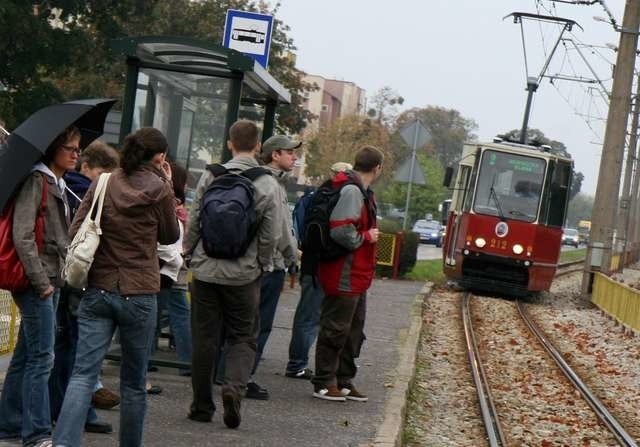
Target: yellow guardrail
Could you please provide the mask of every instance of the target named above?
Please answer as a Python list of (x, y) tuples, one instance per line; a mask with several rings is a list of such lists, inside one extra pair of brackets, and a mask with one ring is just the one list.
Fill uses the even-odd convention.
[(621, 283), (615, 281), (605, 275), (599, 273), (595, 273), (594, 277), (591, 301), (613, 318), (626, 327), (640, 332), (640, 291)]
[(10, 293), (0, 289), (0, 354), (6, 354), (12, 352), (15, 346), (17, 338), (19, 326), (18, 310), (17, 309)]

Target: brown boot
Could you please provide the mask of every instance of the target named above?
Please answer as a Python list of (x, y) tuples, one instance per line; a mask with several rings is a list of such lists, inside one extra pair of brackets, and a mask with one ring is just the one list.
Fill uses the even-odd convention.
[(92, 399), (92, 403), (94, 407), (101, 409), (110, 409), (116, 406), (120, 403), (120, 396), (114, 392), (110, 390), (105, 387), (99, 389), (93, 394)]

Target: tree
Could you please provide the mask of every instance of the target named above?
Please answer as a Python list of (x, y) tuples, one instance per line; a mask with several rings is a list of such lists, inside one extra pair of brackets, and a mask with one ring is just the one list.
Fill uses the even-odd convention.
[[(442, 186), (444, 170), (439, 160), (435, 157), (423, 153), (418, 156), (419, 165), (425, 175), (426, 181), (425, 185), (412, 184), (411, 200), (409, 206), (409, 215), (412, 220), (424, 218), (425, 214), (430, 213), (436, 216), (438, 211), (438, 207), (449, 194), (447, 188)], [(407, 183), (399, 183), (392, 180), (379, 185), (376, 189), (379, 193), (379, 203), (392, 204), (395, 208), (404, 209), (406, 203)]]
[(477, 124), (471, 119), (464, 118), (458, 110), (435, 106), (428, 106), (424, 108), (413, 108), (406, 111), (399, 115), (395, 123), (395, 129), (401, 129), (404, 125), (418, 118), (422, 122), (432, 135), (432, 142), (425, 148), (420, 148), (421, 151), (432, 149), (437, 156), (443, 166), (449, 166), (454, 164), (461, 154), (463, 145), (466, 141), (472, 140), (476, 138), (473, 132), (477, 129)]
[(373, 107), (367, 111), (367, 115), (371, 118), (377, 119), (378, 123), (388, 126), (392, 123), (397, 113), (397, 106), (404, 104), (404, 98), (396, 91), (389, 86), (384, 86), (375, 92), (370, 101)]
[[(565, 157), (572, 158), (565, 144), (559, 141), (553, 140), (545, 136), (543, 132), (537, 129), (528, 129), (527, 132), (529, 142), (538, 145), (546, 145), (550, 146), (553, 153)], [(573, 173), (570, 192), (570, 200), (577, 196), (581, 189), (582, 183), (584, 179), (584, 175), (580, 172), (574, 171)], [(519, 141), (521, 131), (517, 129), (514, 129), (499, 136), (503, 139), (516, 142)]]
[[(222, 41), (226, 9), (238, 9), (277, 14), (279, 3), (272, 7), (264, 1), (240, 0), (219, 1), (209, 0), (51, 0), (44, 2), (48, 8), (34, 8), (31, 2), (20, 0), (5, 0), (7, 7), (0, 6), (0, 59), (0, 81), (9, 89), (0, 96), (0, 113), (11, 129), (38, 108), (56, 102), (83, 97), (122, 97), (124, 92), (125, 71), (124, 58), (110, 52), (109, 41), (114, 38), (148, 35), (176, 35), (196, 38), (217, 43)], [(290, 53), (296, 49), (292, 40), (288, 35), (289, 26), (276, 19), (271, 47), (269, 72), (292, 92), (292, 104), (279, 108), (276, 125), (281, 131), (295, 133), (302, 129), (310, 115), (302, 106), (304, 92), (313, 88), (311, 84), (303, 82), (301, 74), (295, 67)], [(28, 43), (28, 52), (24, 47)]]
[(567, 214), (567, 226), (570, 227), (575, 228), (581, 220), (585, 220), (590, 221), (591, 219), (592, 211), (594, 203), (594, 197), (583, 194), (577, 194), (569, 203)]
[[(389, 135), (386, 128), (376, 121), (356, 116), (349, 116), (336, 119), (331, 125), (318, 131), (310, 140), (307, 149), (305, 174), (309, 177), (318, 179), (327, 177), (330, 172), (330, 166), (336, 162), (341, 161), (353, 163), (354, 155), (358, 149), (364, 145), (372, 145), (381, 150), (385, 155), (385, 166), (393, 166), (393, 155), (389, 145)], [(383, 170), (383, 174), (386, 178), (391, 175), (390, 170)]]

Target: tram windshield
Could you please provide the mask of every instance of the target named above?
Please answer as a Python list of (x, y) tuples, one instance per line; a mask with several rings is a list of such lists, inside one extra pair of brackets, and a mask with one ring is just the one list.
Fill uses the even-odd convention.
[(504, 218), (532, 222), (537, 218), (546, 164), (545, 159), (492, 150), (487, 150), (483, 153), (479, 170), (473, 208), (476, 213), (499, 216)]

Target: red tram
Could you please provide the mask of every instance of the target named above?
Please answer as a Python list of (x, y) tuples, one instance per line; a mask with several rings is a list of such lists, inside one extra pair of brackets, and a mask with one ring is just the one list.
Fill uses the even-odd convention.
[[(471, 143), (464, 146), (453, 188), (452, 202), (447, 221), (446, 239), (443, 248), (443, 269), (446, 276), (455, 279), (465, 287), (518, 295), (548, 290), (554, 277), (558, 261), (573, 169), (572, 159), (552, 153), (548, 146), (539, 147), (497, 140), (491, 144)], [(446, 182), (451, 183), (452, 171), (449, 171)]]

